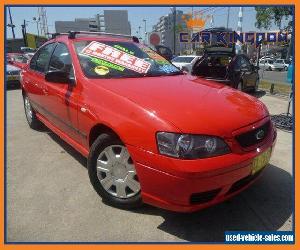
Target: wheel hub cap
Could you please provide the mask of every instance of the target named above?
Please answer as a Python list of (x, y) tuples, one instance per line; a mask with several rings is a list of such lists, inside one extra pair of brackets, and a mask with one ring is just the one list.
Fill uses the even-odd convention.
[(27, 118), (31, 121), (32, 119), (32, 110), (31, 105), (27, 96), (25, 99), (25, 109)]
[(137, 178), (136, 171), (132, 160), (125, 146), (119, 145), (112, 145), (105, 148), (99, 155), (97, 159), (97, 175), (101, 185), (107, 192), (113, 196), (120, 198), (128, 198), (134, 196), (140, 192), (140, 184)]

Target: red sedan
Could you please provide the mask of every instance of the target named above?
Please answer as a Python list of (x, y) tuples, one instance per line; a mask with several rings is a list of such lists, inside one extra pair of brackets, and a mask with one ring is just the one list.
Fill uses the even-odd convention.
[(8, 64), (14, 65), (15, 66), (21, 69), (23, 69), (25, 67), (29, 60), (30, 59), (23, 54), (19, 53), (7, 53), (7, 60)]
[(233, 196), (247, 187), (258, 178), (268, 163), (276, 140), (276, 131), (271, 122), (268, 111), (264, 104), (257, 99), (227, 86), (184, 74), (169, 62), (152, 50), (141, 44), (135, 37), (115, 36), (83, 32), (69, 32), (71, 33), (58, 35), (40, 48), (22, 72), (22, 90), (26, 117), (30, 127), (36, 129), (43, 123), (82, 154), (88, 158), (88, 170), (91, 183), (98, 194), (112, 205), (123, 208), (139, 207), (143, 202), (174, 211), (191, 212), (215, 204)]

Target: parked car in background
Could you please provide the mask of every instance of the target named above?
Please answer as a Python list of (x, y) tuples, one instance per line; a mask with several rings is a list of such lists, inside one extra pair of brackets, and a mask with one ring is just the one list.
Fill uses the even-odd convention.
[[(69, 35), (61, 34), (47, 42), (37, 51), (22, 73), (22, 91), (26, 119), (31, 128), (36, 129), (43, 123), (88, 159), (88, 171), (91, 182), (95, 190), (107, 203), (122, 208), (134, 208), (140, 206), (143, 202), (174, 211), (189, 212), (201, 209), (221, 202), (239, 193), (248, 187), (262, 174), (270, 159), (276, 140), (276, 132), (265, 105), (256, 98), (226, 86), (194, 76), (185, 74), (172, 64), (138, 41), (135, 37), (97, 33), (83, 32), (70, 32)], [(54, 178), (48, 178), (48, 182), (54, 182)], [(244, 67), (240, 65), (239, 71)]]
[(28, 63), (29, 59), (26, 55), (19, 53), (7, 53), (7, 63), (15, 66), (22, 69), (23, 68), (24, 68), (27, 63)]
[(22, 47), (20, 48), (23, 53), (34, 53), (38, 50), (37, 49), (29, 47)]
[(253, 91), (257, 90), (259, 82), (259, 76), (258, 72), (259, 68), (250, 63), (249, 58), (245, 55), (241, 54), (235, 55), (234, 49), (225, 47), (210, 47), (205, 50), (204, 55), (194, 63), (192, 70), (192, 75), (204, 78), (207, 80), (209, 80), (225, 84), (242, 91)]
[(275, 70), (274, 66), (273, 68), (274, 60), (275, 59), (265, 58), (267, 59), (262, 58), (264, 59), (260, 59), (259, 62), (259, 68), (265, 70), (272, 71), (273, 69)]
[(192, 68), (194, 64), (200, 57), (195, 55), (186, 55), (184, 56), (178, 56), (174, 58), (171, 60), (172, 64), (173, 64), (177, 67), (182, 70), (184, 70), (188, 72), (191, 72)]
[(29, 59), (27, 60), (29, 60), (33, 57), (34, 53), (32, 52), (26, 52), (28, 53), (24, 53), (24, 56)]
[(162, 45), (156, 45), (154, 48), (155, 51), (160, 55), (166, 59), (170, 61), (172, 60), (174, 56), (170, 48)]
[(20, 75), (21, 69), (13, 65), (9, 64), (7, 64), (6, 67), (6, 88), (16, 87), (20, 86)]
[(274, 70), (287, 71), (289, 64), (290, 64), (288, 60), (282, 59), (276, 59), (271, 67), (273, 71)]

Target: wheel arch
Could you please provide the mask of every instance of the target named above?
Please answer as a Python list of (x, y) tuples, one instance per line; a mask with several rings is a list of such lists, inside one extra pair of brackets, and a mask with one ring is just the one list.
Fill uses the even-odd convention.
[(118, 133), (115, 130), (108, 126), (102, 123), (97, 123), (99, 124), (94, 125), (91, 129), (88, 136), (88, 144), (90, 148), (91, 146), (95, 140), (96, 140), (98, 136), (104, 133), (109, 133), (113, 134), (117, 137), (122, 141), (123, 141), (120, 137)]

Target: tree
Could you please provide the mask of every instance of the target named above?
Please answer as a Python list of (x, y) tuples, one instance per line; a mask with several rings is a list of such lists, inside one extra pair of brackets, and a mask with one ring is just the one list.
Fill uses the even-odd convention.
[(266, 29), (270, 29), (270, 28), (273, 22), (280, 29), (288, 30), (291, 29), (293, 25), (292, 21), (289, 22), (287, 26), (283, 27), (281, 27), (283, 18), (285, 18), (287, 21), (289, 17), (293, 16), (293, 7), (291, 6), (284, 6), (280, 7), (255, 7), (256, 13), (256, 21), (255, 26), (260, 29), (262, 28)]

